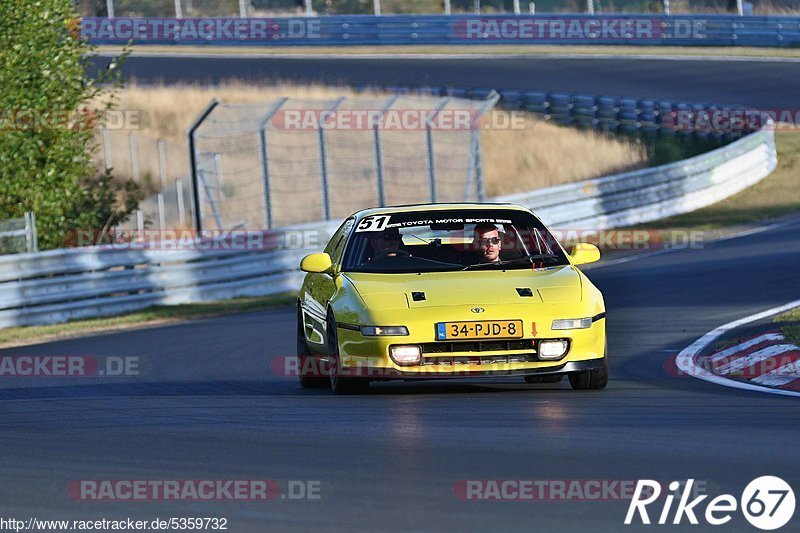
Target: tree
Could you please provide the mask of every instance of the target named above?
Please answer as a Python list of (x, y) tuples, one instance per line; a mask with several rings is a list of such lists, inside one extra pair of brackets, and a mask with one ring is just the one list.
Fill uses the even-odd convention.
[(78, 230), (102, 228), (109, 222), (116, 223), (135, 208), (140, 194), (136, 186), (115, 181), (110, 175), (98, 174), (92, 162), (92, 155), (97, 146), (95, 129), (113, 103), (113, 88), (122, 85), (117, 62), (112, 62), (110, 69), (95, 79), (87, 76), (87, 56), (93, 49), (79, 35), (70, 0), (3, 0), (0, 4), (0, 103), (0, 219), (21, 217), (25, 211), (35, 211), (40, 245), (42, 249), (62, 247), (68, 235)]

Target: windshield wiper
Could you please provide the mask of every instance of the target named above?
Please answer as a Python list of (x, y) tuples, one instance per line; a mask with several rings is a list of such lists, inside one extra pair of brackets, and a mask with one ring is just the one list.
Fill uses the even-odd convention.
[(559, 257), (555, 254), (533, 254), (513, 259), (496, 262), (476, 263), (462, 268), (463, 271), (475, 269), (509, 265), (526, 262), (532, 266), (534, 263), (534, 259), (549, 260), (558, 260)]

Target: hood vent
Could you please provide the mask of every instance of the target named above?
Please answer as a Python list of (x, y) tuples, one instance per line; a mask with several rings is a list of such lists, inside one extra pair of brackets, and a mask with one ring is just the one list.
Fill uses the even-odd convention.
[(415, 301), (425, 301), (426, 297), (424, 292), (412, 292), (411, 294), (412, 296), (412, 300)]
[(532, 290), (529, 288), (516, 288), (516, 290), (520, 297), (532, 297), (533, 295)]

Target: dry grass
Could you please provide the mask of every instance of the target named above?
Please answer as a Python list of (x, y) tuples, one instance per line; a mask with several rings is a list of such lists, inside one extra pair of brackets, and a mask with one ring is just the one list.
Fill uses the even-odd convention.
[[(647, 165), (647, 155), (644, 147), (634, 142), (612, 138), (596, 132), (560, 126), (539, 120), (527, 113), (521, 129), (484, 129), (481, 134), (487, 196), (495, 196), (589, 178)], [(375, 93), (354, 93), (350, 88), (294, 85), (258, 86), (234, 82), (218, 86), (185, 85), (151, 86), (132, 85), (118, 92), (118, 111), (139, 111), (140, 127), (136, 132), (140, 180), (151, 185), (150, 190), (159, 190), (156, 140), (160, 138), (166, 141), (167, 191), (174, 191), (174, 178), (187, 176), (189, 172), (186, 130), (212, 98), (231, 104), (262, 103), (285, 96), (298, 100), (328, 100), (342, 96), (368, 98), (386, 96)], [(275, 184), (275, 221), (280, 224), (302, 222), (315, 217), (321, 205), (316, 194), (297, 202), (297, 191), (319, 188), (318, 155), (314, 133), (284, 133), (271, 138), (270, 160), (276, 175), (296, 176)], [(372, 135), (369, 131), (345, 133), (339, 139), (329, 136), (333, 216), (347, 216), (355, 203), (361, 207), (376, 204)], [(249, 227), (263, 223), (263, 194), (260, 190), (260, 168), (257, 138), (251, 134), (225, 148), (221, 164), (224, 168), (226, 192), (220, 193), (225, 224), (243, 223)], [(386, 199), (390, 204), (425, 200), (418, 195), (428, 188), (423, 136), (419, 133), (385, 132), (385, 180), (400, 185), (386, 188), (397, 192)], [(115, 174), (122, 177), (131, 176), (129, 131), (110, 131)], [(463, 195), (466, 159), (456, 159), (450, 175), (437, 171), (437, 177), (443, 180), (440, 201), (448, 201), (447, 195), (458, 197)], [(466, 149), (469, 135), (451, 134), (449, 140)], [(236, 118), (236, 109), (227, 111), (227, 120), (254, 118), (245, 113)], [(148, 206), (151, 220), (155, 220), (152, 206)], [(168, 225), (187, 223), (169, 220)], [(449, 163), (437, 158), (437, 165)], [(308, 204), (305, 209), (297, 209), (304, 202)], [(295, 147), (304, 144), (305, 150)]]
[(645, 148), (640, 144), (621, 140), (597, 132), (559, 126), (528, 116), (525, 120), (525, 128), (521, 130), (489, 130), (483, 132), (483, 155), (486, 168), (487, 195), (493, 196), (528, 190), (597, 177), (635, 168), (646, 166), (647, 156)]
[(713, 230), (735, 225), (754, 224), (800, 212), (800, 187), (797, 179), (800, 174), (800, 132), (793, 130), (777, 130), (775, 136), (778, 157), (778, 165), (775, 171), (758, 183), (739, 193), (707, 207), (688, 213), (644, 224), (643, 227), (700, 230)]

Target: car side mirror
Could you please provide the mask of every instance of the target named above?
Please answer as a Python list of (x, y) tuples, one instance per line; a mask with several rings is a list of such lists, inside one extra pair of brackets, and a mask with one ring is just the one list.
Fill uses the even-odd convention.
[(315, 253), (306, 256), (302, 259), (300, 267), (302, 271), (313, 273), (322, 273), (328, 271), (332, 265), (332, 261), (330, 255), (326, 253)]
[(574, 265), (578, 265), (590, 263), (598, 261), (600, 258), (600, 251), (595, 245), (587, 243), (577, 243), (573, 248), (570, 254), (570, 258), (573, 264)]

